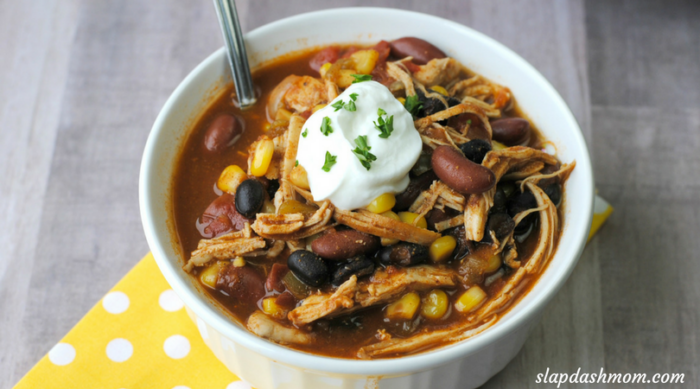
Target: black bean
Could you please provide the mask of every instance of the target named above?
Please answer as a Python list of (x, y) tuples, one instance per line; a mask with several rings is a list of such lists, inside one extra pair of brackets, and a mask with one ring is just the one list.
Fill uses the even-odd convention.
[[(524, 192), (522, 193), (518, 193), (509, 199), (507, 203), (507, 209), (509, 216), (514, 217), (519, 213), (533, 208), (537, 208), (537, 202), (534, 196), (531, 192)], [(527, 216), (516, 226), (515, 231), (516, 235), (523, 233), (538, 219), (538, 212), (533, 212)]]
[[(534, 228), (534, 223), (530, 223), (527, 227), (523, 228), (516, 228), (514, 232), (514, 238), (517, 242), (521, 243), (525, 241), (529, 236), (533, 230)], [(518, 226), (519, 227), (522, 225), (522, 221)]]
[(457, 227), (446, 230), (443, 234), (443, 236), (448, 235), (454, 237), (457, 243), (455, 250), (453, 251), (451, 259), (454, 260), (460, 260), (468, 254), (470, 253), (472, 244), (466, 237), (466, 233), (465, 226), (463, 225), (458, 227)]
[(562, 186), (558, 183), (552, 183), (544, 188), (544, 191), (553, 203), (554, 203), (555, 207), (559, 207), (561, 203), (562, 199)]
[(280, 184), (278, 180), (269, 180), (269, 182), (267, 188), (267, 192), (271, 201), (273, 201), (276, 193), (279, 188), (280, 188)]
[(318, 287), (322, 285), (328, 280), (329, 274), (328, 267), (323, 259), (310, 251), (304, 250), (296, 250), (288, 258), (288, 266), (290, 270), (299, 280), (308, 285), (314, 287)]
[(485, 140), (481, 139), (474, 139), (466, 143), (460, 144), (460, 149), (466, 158), (477, 164), (481, 164), (485, 156), (492, 148), (489, 142)]
[(509, 235), (513, 231), (515, 227), (515, 223), (509, 215), (505, 213), (495, 213), (490, 215), (487, 221), (484, 237), (481, 242), (492, 242), (491, 233), (494, 232), (496, 239), (501, 240)]
[[(420, 89), (416, 89), (416, 93), (419, 99), (422, 104), (420, 109), (416, 117), (421, 118), (432, 115), (448, 108), (445, 105), (440, 99), (427, 97)], [(446, 125), (448, 120), (444, 120), (437, 123), (442, 125)], [(428, 92), (438, 93), (431, 90)]]
[(507, 208), (506, 206), (508, 199), (503, 188), (499, 185), (494, 195), (492, 208), (490, 209), (490, 213), (500, 213), (507, 212)]
[(447, 100), (449, 108), (457, 105), (461, 103), (462, 102), (458, 99), (453, 97), (448, 97)]
[(236, 210), (242, 215), (248, 218), (254, 218), (255, 216), (261, 209), (265, 200), (264, 189), (261, 183), (255, 179), (247, 179), (240, 184), (236, 190), (235, 203)]
[(398, 265), (406, 267), (416, 265), (427, 261), (429, 256), (428, 247), (422, 245), (406, 242), (401, 242), (392, 246), (388, 246), (379, 251), (377, 255), (380, 262), (386, 265)]
[(396, 198), (396, 203), (393, 209), (396, 212), (404, 211), (408, 209), (419, 195), (425, 190), (429, 189), (433, 182), (438, 179), (437, 175), (431, 170), (416, 177), (412, 177), (405, 191), (395, 196)]
[(347, 262), (341, 264), (333, 273), (331, 280), (332, 286), (339, 286), (346, 281), (353, 275), (355, 275), (359, 278), (373, 273), (375, 266), (374, 262), (363, 255), (358, 255), (347, 260)]

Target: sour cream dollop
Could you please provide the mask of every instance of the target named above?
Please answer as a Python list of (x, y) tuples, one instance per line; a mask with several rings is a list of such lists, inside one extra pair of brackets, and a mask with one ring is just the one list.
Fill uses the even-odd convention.
[[(422, 142), (419, 134), (414, 125), (412, 116), (384, 85), (374, 81), (367, 81), (353, 84), (328, 105), (314, 113), (306, 122), (302, 129), (297, 156), (298, 163), (306, 169), (311, 192), (316, 202), (328, 199), (339, 209), (351, 210), (367, 206), (370, 202), (383, 193), (399, 193), (405, 190), (409, 182), (408, 173), (419, 158), (422, 148)], [(359, 158), (352, 152), (357, 146), (355, 140), (360, 136), (366, 136), (369, 152), (376, 156), (376, 160), (372, 162), (369, 171), (364, 167)], [(388, 138), (380, 138), (381, 132), (376, 128), (374, 122), (378, 122), (380, 108), (387, 113), (381, 117), (385, 120), (393, 114), (393, 131)], [(332, 105), (341, 100), (345, 103), (349, 103), (352, 94), (356, 94), (355, 105), (357, 111), (350, 111), (344, 108), (337, 110)], [(327, 173), (323, 169), (328, 151), (335, 158), (335, 162)], [(333, 132), (326, 135), (321, 131), (323, 120), (328, 117)]]

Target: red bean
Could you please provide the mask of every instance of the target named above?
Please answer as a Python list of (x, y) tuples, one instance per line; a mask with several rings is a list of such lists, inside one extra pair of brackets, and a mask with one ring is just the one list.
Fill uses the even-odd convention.
[(409, 56), (413, 57), (413, 62), (420, 65), (423, 65), (434, 59), (445, 58), (446, 54), (442, 51), (427, 41), (413, 37), (404, 37), (391, 42), (391, 54), (395, 57), (400, 58), (404, 58)]
[(222, 114), (215, 119), (210, 125), (205, 134), (204, 139), (204, 144), (207, 150), (214, 152), (219, 152), (231, 146), (239, 138), (243, 131), (240, 119), (232, 115), (226, 114)]
[(509, 146), (519, 145), (527, 142), (530, 137), (530, 126), (527, 120), (520, 118), (503, 118), (491, 122), (492, 134), (493, 139), (506, 145)]
[(197, 227), (203, 237), (209, 239), (223, 234), (232, 230), (242, 230), (247, 222), (252, 224), (253, 220), (248, 219), (239, 214), (236, 210), (234, 196), (224, 193), (210, 204), (206, 209), (197, 224)]
[(250, 266), (237, 267), (230, 264), (220, 272), (216, 285), (217, 289), (225, 291), (230, 298), (238, 302), (242, 302), (249, 305), (253, 305), (265, 295), (264, 279), (257, 270)]
[(434, 149), (431, 161), (433, 168), (439, 179), (453, 189), (463, 194), (473, 194), (482, 193), (492, 188), (496, 183), (495, 175), (491, 170), (469, 160), (453, 147), (444, 145)]
[(380, 241), (378, 237), (354, 230), (346, 230), (328, 233), (320, 237), (312, 242), (312, 249), (315, 253), (324, 258), (334, 260), (342, 260), (353, 257), (360, 254), (365, 254), (377, 250), (380, 246)]
[(282, 278), (286, 275), (289, 270), (288, 266), (278, 263), (274, 263), (269, 273), (265, 284), (268, 291), (273, 291), (282, 292), (286, 289), (282, 282)]

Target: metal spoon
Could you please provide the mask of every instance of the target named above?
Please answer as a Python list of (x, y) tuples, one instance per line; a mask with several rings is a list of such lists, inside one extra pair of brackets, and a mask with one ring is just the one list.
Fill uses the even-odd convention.
[(226, 45), (231, 72), (234, 82), (237, 96), (241, 109), (245, 109), (250, 107), (256, 103), (257, 99), (255, 92), (243, 38), (234, 0), (214, 0), (215, 6)]

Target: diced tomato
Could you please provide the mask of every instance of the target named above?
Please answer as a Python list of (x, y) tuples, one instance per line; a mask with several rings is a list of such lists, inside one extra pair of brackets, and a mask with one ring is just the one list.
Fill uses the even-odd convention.
[(378, 52), (379, 53), (378, 62), (378, 63), (382, 63), (386, 61), (390, 53), (390, 45), (387, 41), (381, 40), (383, 41), (378, 42), (372, 49)]
[(322, 66), (326, 63), (332, 63), (336, 62), (339, 57), (339, 47), (330, 46), (320, 51), (315, 55), (311, 59), (309, 63), (310, 66), (313, 70), (318, 72)]

